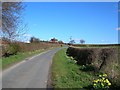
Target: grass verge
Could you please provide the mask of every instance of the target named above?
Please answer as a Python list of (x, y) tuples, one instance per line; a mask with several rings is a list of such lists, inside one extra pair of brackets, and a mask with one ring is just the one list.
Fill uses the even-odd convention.
[(42, 49), (40, 50), (33, 51), (31, 52), (19, 53), (15, 55), (9, 56), (11, 57), (2, 58), (0, 62), (3, 64), (1, 64), (0, 65), (2, 65), (2, 70), (3, 70), (19, 62), (28, 58), (29, 57), (31, 57), (35, 55), (45, 51), (50, 49)]
[(61, 49), (63, 50), (58, 51), (53, 58), (52, 71), (51, 70), (52, 76), (51, 75), (52, 80), (52, 84), (53, 88), (79, 88), (77, 89), (82, 88), (89, 88), (90, 85), (91, 87), (92, 82), (95, 78), (94, 74), (90, 72), (87, 72), (82, 70), (82, 66), (78, 66), (77, 63), (76, 65), (74, 60), (72, 60), (66, 56), (66, 49)]

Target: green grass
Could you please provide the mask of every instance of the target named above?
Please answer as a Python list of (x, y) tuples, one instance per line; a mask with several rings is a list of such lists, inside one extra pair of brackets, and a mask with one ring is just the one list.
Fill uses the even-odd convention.
[[(40, 53), (46, 50), (40, 49), (42, 50), (37, 50), (32, 52), (18, 53), (18, 54), (7, 57), (2, 58), (0, 61), (0, 67), (2, 65), (2, 68), (3, 70), (21, 61), (27, 58)], [(2, 63), (3, 64), (1, 64), (1, 63)]]
[(68, 57), (66, 55), (66, 49), (61, 49), (63, 50), (58, 51), (53, 58), (52, 71), (52, 77), (51, 75), (52, 80), (52, 84), (54, 88), (78, 88), (89, 87), (92, 83), (92, 82), (95, 77), (91, 72), (82, 71), (82, 69), (81, 71), (82, 66), (77, 66), (79, 65), (75, 64), (74, 60), (72, 60)]

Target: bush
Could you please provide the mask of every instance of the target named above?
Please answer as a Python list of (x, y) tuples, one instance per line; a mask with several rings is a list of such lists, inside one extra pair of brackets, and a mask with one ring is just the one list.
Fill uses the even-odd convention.
[(9, 56), (8, 51), (8, 45), (3, 45), (1, 46), (2, 52), (1, 56), (4, 57), (5, 57)]
[(19, 44), (15, 43), (10, 43), (8, 47), (8, 52), (6, 52), (10, 55), (16, 54), (20, 51), (20, 47)]
[(2, 48), (2, 55), (3, 57), (7, 57), (11, 55), (17, 54), (20, 50), (21, 49), (19, 45), (20, 44), (15, 43), (11, 43), (7, 45), (3, 45), (1, 46)]

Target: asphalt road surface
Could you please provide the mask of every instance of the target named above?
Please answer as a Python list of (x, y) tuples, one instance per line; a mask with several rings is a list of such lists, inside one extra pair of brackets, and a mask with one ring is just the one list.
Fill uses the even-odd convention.
[(27, 59), (19, 63), (4, 71), (3, 70), (2, 77), (2, 88), (46, 88), (47, 84), (48, 77), (49, 71), (50, 66), (52, 62), (52, 59), (54, 55), (57, 51), (61, 49), (62, 48), (58, 48), (44, 52), (40, 54)]

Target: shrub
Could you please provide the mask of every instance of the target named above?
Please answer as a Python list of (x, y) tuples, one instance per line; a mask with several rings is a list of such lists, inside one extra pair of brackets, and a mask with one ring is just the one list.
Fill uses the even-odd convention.
[(2, 53), (1, 56), (4, 57), (5, 57), (9, 56), (8, 51), (8, 45), (2, 45), (1, 47), (2, 51), (1, 49)]
[(20, 47), (19, 44), (15, 43), (10, 43), (8, 47), (8, 52), (7, 52), (9, 55), (18, 54), (16, 53), (20, 51)]

